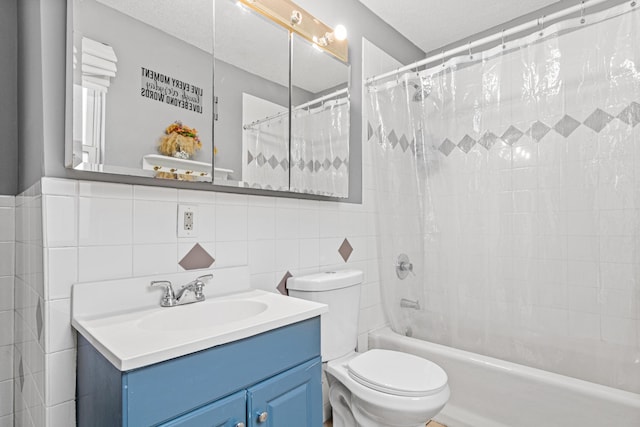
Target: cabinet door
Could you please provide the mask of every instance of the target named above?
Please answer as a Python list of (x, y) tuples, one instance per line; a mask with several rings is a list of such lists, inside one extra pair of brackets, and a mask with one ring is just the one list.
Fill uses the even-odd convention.
[(161, 425), (161, 427), (242, 427), (246, 425), (246, 393), (244, 390), (228, 397), (217, 401)]
[(319, 357), (262, 382), (248, 389), (247, 394), (247, 419), (250, 427), (322, 427), (322, 421), (321, 359)]

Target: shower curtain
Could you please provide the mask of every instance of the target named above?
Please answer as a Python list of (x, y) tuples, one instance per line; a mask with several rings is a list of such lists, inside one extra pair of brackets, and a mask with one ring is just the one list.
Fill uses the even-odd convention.
[(349, 99), (347, 93), (346, 97), (326, 101), (314, 108), (304, 108), (292, 110), (292, 128), (291, 151), (292, 160), (291, 177), (291, 191), (337, 197), (348, 197), (349, 123)]
[(288, 144), (289, 122), (288, 115), (283, 114), (272, 118), (267, 118), (257, 123), (250, 124), (243, 127), (243, 161), (242, 180), (244, 184), (252, 188), (258, 188), (274, 190), (289, 190), (289, 159)]
[[(632, 3), (620, 5), (594, 15), (566, 21), (483, 52), (474, 52), (419, 72), (411, 72), (369, 88), (368, 134), (373, 156), (380, 240), (382, 299), (387, 316), (395, 332), (633, 392), (640, 393), (640, 117), (640, 15)], [(400, 281), (391, 263), (403, 252), (413, 261), (415, 274)], [(419, 301), (420, 309), (400, 307), (400, 298)]]

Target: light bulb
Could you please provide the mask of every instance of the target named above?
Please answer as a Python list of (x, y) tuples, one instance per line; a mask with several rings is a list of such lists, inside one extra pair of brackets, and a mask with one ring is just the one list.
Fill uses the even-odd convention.
[(345, 26), (341, 24), (340, 24), (335, 27), (334, 32), (334, 36), (336, 40), (341, 41), (345, 40), (347, 37), (347, 30)]

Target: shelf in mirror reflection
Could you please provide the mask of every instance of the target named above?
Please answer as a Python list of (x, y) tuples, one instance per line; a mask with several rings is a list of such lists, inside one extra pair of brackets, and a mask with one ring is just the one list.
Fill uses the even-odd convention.
[[(211, 176), (211, 164), (203, 162), (172, 157), (156, 154), (148, 154), (143, 157), (143, 169), (158, 172), (188, 176), (192, 177), (196, 181), (209, 181)], [(234, 170), (221, 168), (214, 168), (213, 176), (215, 180), (228, 180)]]

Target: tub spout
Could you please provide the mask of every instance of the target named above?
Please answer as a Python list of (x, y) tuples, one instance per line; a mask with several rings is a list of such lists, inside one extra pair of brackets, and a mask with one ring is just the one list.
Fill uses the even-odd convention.
[(403, 308), (409, 308), (417, 310), (420, 310), (420, 305), (418, 300), (411, 300), (403, 298), (400, 301), (400, 306)]

